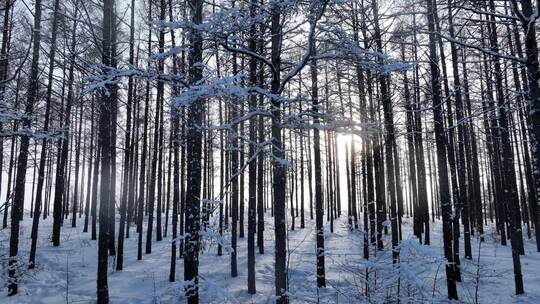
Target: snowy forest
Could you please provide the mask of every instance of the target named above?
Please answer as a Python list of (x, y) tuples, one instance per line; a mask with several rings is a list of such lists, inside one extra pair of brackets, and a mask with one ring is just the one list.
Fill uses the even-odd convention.
[(540, 303), (540, 70), (538, 52), (540, 0), (54, 0), (0, 0), (0, 303)]

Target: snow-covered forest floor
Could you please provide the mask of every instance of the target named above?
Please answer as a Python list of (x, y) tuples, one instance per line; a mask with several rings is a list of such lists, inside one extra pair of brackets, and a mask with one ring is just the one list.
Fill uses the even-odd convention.
[[(441, 243), (442, 239), (440, 223), (432, 225), (432, 246), (421, 246), (412, 236), (412, 223), (410, 219), (404, 218), (400, 269), (391, 265), (390, 236), (385, 236), (385, 251), (371, 252), (369, 262), (362, 257), (363, 232), (348, 230), (345, 214), (335, 222), (335, 231), (331, 234), (327, 222), (325, 233), (327, 288), (316, 290), (314, 221), (307, 219), (306, 228), (288, 232), (288, 269), (291, 303), (374, 303), (395, 302), (399, 287), (399, 298), (406, 303), (446, 303), (446, 285)], [(21, 231), (20, 256), (23, 260), (19, 294), (8, 298), (6, 288), (9, 229), (0, 230), (0, 260), (2, 264), (0, 303), (91, 303), (95, 301), (97, 262), (97, 241), (92, 241), (90, 233), (82, 233), (82, 218), (76, 228), (71, 228), (70, 221), (63, 224), (61, 247), (53, 247), (49, 240), (52, 229), (52, 216), (40, 224), (36, 270), (26, 270), (30, 244), (31, 217), (26, 212)], [(477, 236), (473, 238), (473, 260), (461, 259), (463, 282), (457, 284), (461, 303), (540, 303), (540, 256), (531, 240), (525, 240), (525, 255), (521, 258), (526, 294), (515, 297), (510, 247), (502, 247), (493, 229), (490, 225), (486, 230), (485, 241), (480, 245)], [(266, 212), (265, 251), (263, 255), (256, 253), (256, 272), (257, 294), (252, 296), (247, 293), (247, 276), (246, 237), (238, 240), (238, 277), (230, 278), (230, 255), (217, 256), (216, 239), (213, 232), (205, 233), (204, 248), (200, 261), (201, 303), (273, 303), (274, 285), (273, 218)], [(137, 235), (132, 225), (131, 236), (125, 243), (124, 271), (114, 271), (114, 258), (110, 258), (109, 289), (112, 303), (185, 303), (182, 284), (183, 272), (183, 261), (179, 260), (177, 266), (177, 282), (168, 282), (171, 250), (170, 235), (161, 242), (154, 242), (151, 255), (145, 254), (142, 261), (137, 261)], [(366, 270), (369, 278), (369, 293), (366, 293)]]

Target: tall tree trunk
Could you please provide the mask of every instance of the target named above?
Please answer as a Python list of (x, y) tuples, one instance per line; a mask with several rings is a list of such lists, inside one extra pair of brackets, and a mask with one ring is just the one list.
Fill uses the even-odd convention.
[[(153, 224), (156, 195), (156, 183), (159, 174), (156, 172), (158, 164), (158, 158), (160, 154), (161, 147), (160, 146), (160, 124), (163, 122), (159, 121), (161, 117), (160, 113), (164, 97), (164, 84), (162, 80), (158, 80), (157, 86), (156, 107), (154, 127), (154, 133), (151, 164), (150, 165), (148, 193), (148, 218), (147, 233), (145, 251), (146, 254), (151, 254), (152, 242)], [(161, 29), (159, 36), (159, 47), (161, 53), (163, 50), (163, 41), (164, 33)], [(164, 8), (160, 10), (160, 20), (164, 20)], [(158, 70), (162, 70), (163, 61), (159, 59), (158, 66)], [(161, 210), (156, 210), (158, 216)], [(148, 4), (152, 7), (152, 1)]]
[[(80, 111), (79, 112), (79, 120), (78, 125), (79, 123), (77, 134), (78, 134), (77, 138), (75, 154), (75, 172), (74, 189), (73, 197), (72, 220), (72, 228), (76, 227), (77, 212), (80, 207), (80, 203), (82, 200), (82, 195), (79, 194), (79, 188), (82, 192), (82, 187), (79, 186), (80, 159), (81, 145), (81, 141), (83, 138), (82, 130), (83, 112), (83, 104), (81, 101), (79, 104)], [(83, 176), (84, 179), (84, 173)]]
[[(158, 155), (157, 194), (156, 219), (156, 240), (161, 241), (163, 237), (161, 218), (163, 203), (163, 184), (164, 142), (164, 122), (163, 118), (164, 96), (164, 81), (158, 81), (158, 91), (159, 107), (156, 114), (159, 115), (158, 142)], [(165, 45), (165, 33), (164, 29), (160, 29), (159, 34), (158, 46), (159, 48), (159, 54), (163, 54)], [(160, 21), (164, 22), (166, 19), (166, 0), (161, 0), (160, 5)], [(163, 75), (164, 69), (164, 60), (160, 58), (158, 61), (158, 72)]]
[[(502, 191), (507, 210), (511, 236), (512, 257), (514, 270), (516, 294), (520, 294), (524, 293), (523, 282), (520, 259), (519, 255), (524, 253), (522, 234), (521, 219), (514, 161), (510, 138), (510, 132), (507, 115), (505, 95), (503, 91), (502, 72), (499, 57), (494, 58), (497, 99), (498, 103), (499, 121), (502, 150), (502, 166), (504, 182)], [(499, 47), (495, 23), (495, 18), (492, 14), (490, 18), (491, 22), (490, 43), (493, 51), (498, 52)], [(495, 13), (495, 7), (494, 0), (490, 0), (489, 5), (491, 13)]]
[[(201, 127), (203, 121), (205, 109), (203, 99), (192, 100), (192, 102), (187, 110), (186, 143), (186, 157), (189, 161), (187, 164), (187, 185), (185, 202), (186, 206), (185, 215), (185, 233), (184, 276), (186, 297), (188, 304), (197, 304), (199, 301), (198, 270), (199, 262), (199, 251), (200, 245), (199, 241), (200, 219), (201, 164), (203, 131)], [(203, 42), (201, 32), (195, 28), (190, 31), (189, 37), (189, 41), (191, 48), (188, 54), (189, 74), (189, 80), (193, 85), (202, 79)], [(190, 14), (189, 20), (195, 25), (203, 24), (203, 0), (189, 0)]]
[(96, 154), (94, 162), (93, 174), (92, 197), (91, 212), (92, 218), (91, 237), (92, 241), (97, 239), (97, 207), (98, 195), (99, 175), (102, 152), (99, 146), (100, 142), (98, 137), (97, 142), (98, 144), (96, 148)]
[[(11, 18), (11, 9), (14, 3), (10, 0), (6, 0), (4, 4), (4, 17), (2, 31), (2, 45), (0, 51), (0, 82), (3, 84), (0, 84), (0, 99), (5, 100), (6, 84), (7, 79), (8, 75), (9, 57), (9, 48), (11, 33), (11, 28), (10, 24)], [(0, 137), (0, 168), (4, 168), (4, 139)], [(2, 178), (3, 174), (0, 174), (0, 193), (2, 193)], [(4, 123), (0, 122), (0, 133), (2, 133), (4, 128), (3, 124)], [(4, 207), (5, 207), (7, 211), (7, 203)], [(32, 210), (29, 211), (32, 213)]]
[[(256, 294), (255, 271), (255, 240), (256, 218), (256, 211), (257, 170), (257, 154), (262, 152), (258, 146), (254, 146), (257, 140), (256, 136), (257, 120), (257, 116), (252, 116), (249, 122), (249, 136), (250, 142), (249, 149), (248, 188), (248, 240), (247, 244), (248, 256), (248, 294)], [(249, 59), (249, 81), (254, 87), (257, 83), (257, 61), (254, 57)], [(249, 47), (252, 52), (257, 52), (257, 27), (255, 23), (251, 26), (250, 33)], [(249, 112), (255, 111), (257, 107), (257, 96), (253, 94), (249, 96)], [(255, 18), (257, 12), (258, 0), (251, 0), (250, 7), (250, 14), (251, 18)]]
[[(272, 145), (272, 170), (273, 178), (272, 182), (275, 238), (275, 282), (276, 304), (285, 304), (289, 302), (287, 292), (286, 245), (286, 217), (285, 212), (286, 206), (285, 187), (286, 183), (287, 165), (285, 159), (285, 152), (283, 148), (282, 138), (281, 117), (281, 102), (275, 98), (271, 98), (272, 108), (271, 112), (272, 116), (271, 123)], [(270, 27), (271, 41), (271, 62), (274, 69), (274, 73), (271, 82), (271, 93), (275, 94), (279, 94), (281, 81), (280, 77), (281, 61), (282, 30), (281, 15), (281, 8), (277, 3), (272, 5), (271, 10), (271, 23)]]
[[(12, 27), (10, 26), (11, 18), (11, 9), (14, 3), (10, 0), (6, 0), (5, 2), (3, 23), (2, 38), (2, 42), (0, 52), (0, 99), (5, 101), (5, 95), (6, 83), (8, 75), (9, 59), (9, 54), (11, 31)], [(0, 138), (0, 168), (3, 169), (4, 159), (4, 142), (3, 138)], [(3, 174), (0, 174), (0, 194), (2, 187), (2, 180)], [(4, 123), (0, 122), (0, 133), (4, 132), (3, 131), (3, 124)], [(7, 202), (4, 206), (5, 209), (4, 212), (7, 217), (7, 209), (8, 205)], [(7, 225), (7, 219), (3, 222)], [(9, 193), (9, 189), (7, 189), (6, 193)]]
[[(34, 207), (34, 217), (32, 222), (31, 245), (29, 263), (29, 269), (33, 269), (35, 266), (35, 258), (37, 247), (38, 228), (42, 202), (42, 194), (44, 181), (44, 177), (47, 155), (47, 141), (45, 138), (42, 142), (38, 172), (38, 179)], [(48, 83), (46, 97), (45, 113), (43, 130), (47, 133), (49, 126), (50, 114), (52, 90), (53, 75), (54, 69), (54, 62), (56, 50), (56, 41), (59, 13), (59, 1), (56, 0), (54, 4), (54, 12), (52, 28), (51, 47), (49, 53), (49, 66)]]
[(530, 124), (529, 129), (534, 138), (531, 145), (534, 167), (535, 186), (537, 195), (535, 204), (532, 204), (533, 208), (533, 212), (536, 216), (536, 220), (535, 224), (537, 249), (540, 253), (540, 195), (537, 194), (540, 193), (540, 158), (538, 151), (540, 151), (540, 71), (538, 55), (538, 49), (535, 24), (537, 19), (537, 12), (540, 7), (540, 3), (534, 8), (530, 0), (521, 0), (522, 14), (518, 13), (518, 6), (516, 1), (512, 0), (513, 4), (513, 8), (517, 15), (521, 16), (522, 23), (525, 34), (526, 64), (529, 81), (529, 114)]
[[(465, 151), (464, 146), (469, 146), (465, 136), (463, 103), (461, 89), (461, 82), (459, 74), (458, 59), (458, 51), (455, 43), (451, 43), (452, 72), (454, 81), (454, 96), (455, 98), (458, 140), (457, 170), (459, 185), (459, 200), (460, 204), (459, 209), (462, 215), (462, 223), (464, 227), (464, 240), (465, 258), (472, 259), (472, 254), (470, 234), (468, 196), (467, 198), (466, 179), (465, 173), (468, 171), (465, 164)], [(448, 12), (449, 34), (452, 39), (455, 36), (453, 23), (452, 0), (448, 0)]]
[[(313, 144), (314, 166), (315, 194), (315, 208), (316, 230), (316, 271), (317, 285), (320, 289), (326, 287), (325, 272), (325, 245), (323, 221), (324, 219), (324, 204), (322, 184), (321, 144), (320, 141), (320, 131), (316, 126), (320, 124), (319, 111), (320, 106), (318, 94), (318, 64), (317, 59), (312, 59), (310, 68), (311, 70), (311, 79), (312, 83), (311, 92), (313, 119), (315, 127), (313, 130)], [(310, 41), (312, 49), (315, 50), (315, 41), (314, 39)], [(317, 56), (314, 51), (314, 56)]]
[[(144, 207), (147, 197), (145, 197), (145, 184), (147, 172), (146, 165), (148, 149), (148, 124), (149, 124), (151, 89), (149, 80), (147, 80), (145, 90), (145, 105), (143, 137), (143, 143), (141, 155), (141, 166), (139, 180), (138, 214), (137, 222), (138, 222), (137, 228), (138, 236), (138, 260), (142, 260), (142, 239), (143, 231)], [(151, 37), (152, 33), (150, 28), (148, 32), (148, 55), (150, 56), (152, 42)], [(149, 1), (149, 5), (148, 18), (150, 22), (152, 19), (152, 3)], [(150, 67), (150, 61), (148, 61), (148, 67)]]
[[(11, 225), (9, 251), (9, 267), (8, 273), (9, 277), (8, 290), (8, 296), (16, 295), (18, 291), (17, 276), (17, 260), (19, 240), (19, 235), (20, 221), (22, 217), (21, 211), (24, 205), (25, 180), (27, 167), (29, 144), (30, 139), (29, 135), (22, 135), (21, 140), (19, 154), (17, 161), (17, 166), (14, 195), (11, 216)], [(41, 0), (35, 0), (33, 32), (33, 42), (32, 59), (29, 76), (27, 99), (25, 107), (25, 116), (22, 122), (23, 128), (28, 129), (31, 127), (31, 117), (33, 113), (38, 91), (39, 83), (39, 58), (41, 37), (40, 33), (41, 29)], [(7, 203), (4, 210), (7, 214)]]
[[(257, 157), (257, 229), (257, 244), (260, 254), (264, 254), (264, 229), (265, 225), (264, 220), (265, 211), (264, 200), (264, 192), (265, 188), (264, 177), (264, 153), (259, 153)], [(258, 142), (261, 143), (264, 141), (264, 116), (260, 116), (258, 120), (257, 130)], [(264, 70), (262, 62), (259, 67), (259, 71), (258, 80), (260, 85), (262, 85), (264, 81)], [(259, 107), (263, 108), (264, 96), (259, 96), (258, 103)], [(258, 46), (260, 52), (263, 48), (264, 40), (261, 38)], [(262, 35), (264, 31), (263, 27), (261, 26), (259, 34)]]
[[(64, 122), (63, 126), (66, 130), (61, 141), (61, 153), (59, 156), (59, 164), (57, 167), (56, 174), (54, 200), (53, 221), (53, 227), (52, 238), (53, 246), (60, 246), (60, 231), (63, 220), (62, 206), (63, 199), (65, 198), (66, 172), (71, 170), (67, 169), (70, 142), (71, 112), (74, 101), (74, 71), (76, 55), (75, 48), (77, 40), (75, 36), (76, 32), (77, 22), (74, 22), (72, 33), (73, 35), (71, 44), (72, 52), (71, 61), (68, 73), (68, 89)], [(76, 15), (74, 19), (76, 21)]]
[[(108, 303), (109, 299), (107, 275), (109, 237), (110, 230), (108, 226), (115, 223), (110, 223), (109, 214), (110, 206), (113, 202), (114, 193), (111, 184), (112, 171), (114, 159), (113, 160), (112, 131), (114, 120), (114, 109), (116, 108), (115, 89), (113, 85), (106, 86), (107, 91), (102, 93), (100, 107), (100, 134), (99, 134), (101, 154), (101, 178), (100, 197), (99, 220), (98, 261), (97, 286), (97, 295), (98, 303)], [(104, 66), (114, 68), (115, 59), (114, 42), (116, 34), (115, 0), (104, 0), (103, 23), (103, 57), (102, 61)]]
[[(239, 209), (239, 177), (240, 173), (239, 158), (239, 150), (240, 148), (238, 138), (240, 137), (238, 123), (234, 123), (232, 129), (229, 133), (228, 143), (229, 149), (232, 149), (229, 156), (230, 158), (230, 168), (229, 177), (231, 188), (230, 202), (231, 208), (231, 276), (234, 277), (238, 276), (237, 261), (238, 252), (237, 249), (238, 231)], [(229, 103), (229, 120), (235, 121), (239, 116), (238, 105)], [(232, 53), (232, 71), (233, 75), (237, 75), (238, 71), (237, 62), (237, 53)]]
[[(390, 93), (388, 86), (389, 82), (388, 75), (382, 73), (378, 75), (381, 102), (383, 106), (385, 133), (385, 152), (386, 172), (387, 182), (390, 199), (391, 218), (392, 240), (392, 249), (393, 263), (397, 263), (399, 258), (399, 248), (398, 250), (399, 235), (397, 205), (397, 192), (401, 190), (396, 185), (394, 168), (393, 151), (395, 148), (395, 141), (393, 115)], [(382, 39), (380, 31), (377, 0), (373, 0), (372, 4), (375, 32), (374, 37), (376, 44), (377, 50), (380, 54), (383, 52), (382, 45)], [(385, 65), (381, 58), (380, 64)]]
[(445, 257), (447, 261), (445, 266), (448, 292), (448, 298), (456, 300), (458, 299), (457, 289), (455, 279), (455, 266), (453, 262), (452, 239), (453, 241), (452, 216), (452, 211), (446, 159), (446, 138), (444, 130), (444, 121), (442, 107), (442, 97), (440, 83), (440, 73), (438, 65), (438, 59), (436, 47), (435, 24), (435, 16), (436, 12), (432, 0), (427, 0), (427, 13), (429, 36), (430, 62), (431, 82), (433, 113), (438, 171), (440, 203), (443, 220), (443, 242)]
[[(128, 87), (126, 109), (126, 121), (125, 144), (124, 156), (123, 177), (123, 182), (122, 195), (120, 209), (120, 217), (118, 237), (118, 244), (117, 255), (116, 270), (119, 271), (123, 269), (124, 237), (125, 237), (126, 207), (128, 203), (128, 197), (129, 193), (131, 170), (130, 170), (132, 142), (131, 141), (131, 130), (132, 108), (134, 92), (133, 76), (128, 78)], [(134, 43), (135, 21), (135, 0), (131, 0), (131, 7), (130, 36), (129, 59), (129, 63), (132, 67), (134, 64)]]
[(94, 104), (94, 100), (92, 97), (91, 106), (91, 114), (90, 121), (91, 119), (90, 132), (90, 147), (88, 165), (88, 178), (87, 183), (86, 198), (85, 215), (83, 232), (88, 232), (88, 228), (90, 212), (90, 204), (92, 191), (92, 181), (93, 177), (92, 172), (92, 167), (94, 155), (94, 148), (97, 156), (97, 149), (95, 149), (94, 144)]

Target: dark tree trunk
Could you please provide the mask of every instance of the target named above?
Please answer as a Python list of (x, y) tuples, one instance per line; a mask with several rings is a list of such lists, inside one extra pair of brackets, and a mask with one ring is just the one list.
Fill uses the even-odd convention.
[[(112, 135), (115, 121), (116, 95), (114, 86), (110, 85), (106, 87), (107, 91), (102, 93), (100, 107), (100, 134), (99, 134), (101, 154), (101, 177), (100, 198), (99, 221), (98, 260), (97, 285), (97, 297), (98, 303), (108, 303), (109, 299), (107, 276), (108, 253), (110, 226), (115, 224), (110, 222), (109, 213), (111, 208), (110, 205), (114, 203), (114, 189), (111, 184), (114, 176), (112, 172), (114, 160), (114, 149)], [(103, 23), (103, 65), (107, 67), (114, 67), (115, 63), (115, 48), (114, 43), (116, 36), (115, 0), (104, 0)]]
[[(91, 119), (90, 136), (90, 147), (88, 165), (88, 177), (87, 182), (86, 199), (85, 212), (84, 210), (85, 215), (83, 232), (88, 232), (88, 227), (90, 212), (90, 204), (92, 191), (92, 177), (93, 179), (92, 171), (92, 167), (94, 155), (95, 150), (97, 156), (97, 149), (95, 149), (94, 144), (94, 131), (93, 133), (94, 127), (94, 100), (92, 97), (91, 108), (91, 116), (90, 121)], [(95, 163), (98, 160), (94, 160)]]
[[(124, 241), (125, 233), (126, 216), (130, 183), (131, 170), (130, 169), (132, 147), (131, 138), (131, 130), (132, 108), (134, 92), (133, 76), (128, 78), (128, 86), (126, 110), (126, 121), (125, 144), (124, 157), (122, 195), (120, 209), (120, 216), (118, 236), (118, 246), (117, 253), (116, 270), (119, 271), (123, 270)], [(134, 64), (134, 42), (135, 20), (135, 0), (131, 0), (131, 5), (130, 41), (129, 56), (129, 63), (132, 67)]]
[[(142, 243), (144, 211), (144, 207), (147, 197), (145, 197), (145, 185), (147, 172), (146, 165), (148, 149), (148, 128), (150, 111), (151, 85), (149, 80), (147, 80), (145, 90), (145, 106), (143, 134), (143, 140), (141, 156), (141, 166), (139, 180), (139, 187), (137, 221), (138, 223), (137, 227), (138, 237), (138, 260), (142, 260)], [(152, 33), (149, 29), (148, 36), (148, 55), (150, 56), (152, 42), (151, 37)], [(149, 1), (149, 5), (148, 18), (150, 22), (152, 19), (152, 5)], [(150, 62), (148, 62), (148, 67), (150, 67)]]
[[(200, 218), (201, 164), (203, 131), (200, 126), (202, 125), (205, 110), (204, 105), (204, 99), (192, 100), (192, 102), (187, 110), (186, 142), (187, 173), (187, 180), (185, 204), (186, 204), (185, 217), (185, 231), (184, 280), (190, 283), (184, 287), (188, 304), (197, 304), (199, 300), (198, 272), (200, 243), (199, 242)], [(202, 69), (201, 65), (203, 57), (203, 53), (202, 34), (198, 29), (190, 30), (189, 41), (192, 50), (188, 53), (189, 75), (189, 79), (190, 83), (196, 83), (202, 79)], [(196, 25), (203, 23), (203, 0), (190, 0), (189, 4), (190, 10), (189, 20)]]
[[(37, 247), (38, 228), (42, 202), (42, 195), (47, 154), (47, 141), (45, 138), (42, 142), (38, 172), (38, 179), (34, 207), (34, 216), (32, 224), (32, 232), (31, 236), (32, 240), (31, 245), (29, 263), (29, 269), (33, 269), (35, 266), (35, 258)], [(56, 50), (56, 34), (58, 25), (59, 5), (59, 1), (55, 1), (54, 6), (54, 14), (52, 28), (51, 47), (49, 53), (49, 66), (48, 83), (46, 95), (45, 115), (43, 131), (48, 132), (51, 106), (52, 86), (54, 67), (54, 61)]]
[[(63, 139), (61, 141), (61, 153), (59, 156), (59, 162), (57, 166), (56, 174), (54, 200), (53, 221), (53, 227), (52, 238), (53, 246), (60, 246), (60, 231), (63, 220), (63, 210), (62, 205), (65, 198), (66, 173), (71, 171), (67, 168), (70, 142), (71, 115), (71, 111), (74, 101), (74, 83), (75, 49), (76, 37), (75, 37), (77, 22), (75, 22), (73, 26), (73, 35), (71, 45), (73, 52), (68, 73), (68, 89), (65, 114), (63, 127), (64, 127), (66, 131), (63, 135)], [(69, 182), (67, 182), (68, 186), (69, 189)]]
[[(156, 109), (153, 136), (152, 158), (151, 160), (149, 176), (148, 195), (147, 199), (148, 203), (148, 220), (146, 240), (145, 253), (150, 255), (152, 248), (152, 241), (153, 229), (154, 213), (156, 197), (156, 182), (161, 175), (156, 172), (158, 164), (160, 152), (161, 151), (160, 142), (160, 122), (162, 105), (164, 97), (164, 83), (160, 79), (157, 84)], [(163, 43), (162, 39), (164, 35), (163, 29), (159, 34), (160, 38), (159, 45), (160, 53), (163, 49)], [(160, 20), (164, 20), (164, 9), (160, 9)], [(162, 69), (163, 61), (160, 60), (158, 69)], [(158, 209), (156, 211), (158, 215), (162, 211)], [(148, 4), (152, 7), (152, 1)], [(157, 200), (159, 203), (160, 199), (158, 196)]]
[[(540, 3), (534, 9), (530, 0), (521, 0), (522, 12), (522, 23), (525, 34), (525, 47), (527, 60), (526, 64), (529, 82), (529, 113), (530, 125), (529, 127), (533, 140), (531, 144), (532, 154), (532, 159), (534, 167), (534, 173), (536, 193), (536, 202), (531, 204), (532, 208), (533, 216), (536, 216), (535, 220), (536, 238), (537, 249), (540, 253), (540, 195), (537, 194), (540, 193), (540, 157), (538, 151), (540, 151), (540, 70), (538, 56), (538, 50), (536, 29), (532, 21), (535, 16), (537, 10), (540, 9)], [(518, 16), (518, 6), (515, 0), (513, 0), (514, 10)]]
[[(264, 200), (264, 192), (265, 188), (264, 177), (264, 153), (259, 153), (257, 157), (257, 228), (257, 245), (259, 249), (259, 254), (264, 254), (264, 229), (265, 225), (264, 220), (265, 211)], [(258, 120), (257, 130), (258, 134), (257, 133), (259, 143), (264, 141), (264, 118), (262, 115)], [(259, 72), (258, 79), (261, 86), (264, 81), (264, 71), (262, 63), (259, 68)], [(263, 96), (259, 96), (259, 100), (258, 104), (262, 109), (264, 100)], [(258, 46), (259, 50), (262, 50), (264, 41), (262, 39)], [(261, 27), (261, 35), (264, 29)]]
[[(5, 2), (3, 23), (2, 38), (2, 42), (0, 52), (0, 82), (3, 84), (0, 84), (0, 97), (2, 100), (5, 99), (5, 92), (6, 86), (5, 82), (8, 76), (10, 39), (12, 26), (10, 26), (11, 18), (11, 9), (14, 3), (9, 0), (6, 0)], [(0, 137), (0, 171), (2, 171), (4, 162), (4, 139)], [(1, 194), (2, 182), (2, 178), (3, 174), (0, 174), (0, 192)], [(3, 124), (4, 123), (0, 122), (0, 133), (3, 133)], [(5, 204), (5, 215), (7, 215), (7, 204)], [(8, 189), (6, 193), (9, 193), (9, 189)]]
[[(233, 150), (229, 154), (230, 160), (230, 165), (229, 180), (231, 188), (230, 202), (231, 208), (231, 268), (231, 276), (234, 277), (238, 276), (237, 261), (238, 252), (237, 251), (238, 231), (239, 209), (239, 169), (239, 143), (238, 138), (240, 135), (238, 125), (236, 122), (232, 127), (232, 129), (229, 133), (228, 144), (229, 148)], [(239, 115), (236, 104), (229, 104), (229, 119), (234, 121)], [(232, 71), (235, 76), (238, 72), (237, 61), (237, 57), (236, 53), (232, 53)]]
[[(9, 251), (9, 268), (8, 273), (9, 277), (8, 294), (10, 296), (16, 295), (18, 291), (17, 276), (17, 260), (19, 240), (19, 236), (20, 220), (23, 218), (21, 212), (24, 205), (25, 179), (26, 175), (29, 145), (30, 137), (27, 135), (21, 136), (19, 154), (17, 161), (17, 166), (14, 195), (11, 216), (11, 225)], [(39, 59), (41, 35), (40, 36), (41, 24), (41, 0), (36, 0), (35, 4), (33, 32), (33, 42), (32, 59), (29, 76), (29, 81), (27, 97), (25, 108), (25, 117), (22, 122), (23, 128), (27, 129), (31, 127), (31, 116), (33, 113), (38, 91), (39, 81)], [(7, 203), (4, 210), (7, 215)]]
[[(399, 258), (399, 248), (398, 250), (399, 235), (397, 201), (397, 192), (401, 191), (397, 186), (395, 178), (393, 152), (395, 148), (395, 139), (394, 130), (393, 113), (390, 94), (388, 86), (389, 80), (389, 76), (385, 74), (380, 74), (378, 77), (381, 96), (380, 96), (384, 114), (385, 136), (385, 157), (387, 182), (390, 199), (392, 239), (392, 249), (393, 263), (397, 263)], [(378, 10), (376, 1), (372, 1), (372, 5), (375, 31), (374, 38), (376, 42), (378, 52), (382, 54), (382, 42), (379, 24)], [(382, 65), (385, 63), (381, 61), (380, 64)]]
[(102, 154), (101, 150), (99, 147), (100, 142), (98, 137), (97, 141), (99, 146), (96, 149), (96, 154), (94, 162), (93, 182), (92, 193), (92, 201), (91, 210), (92, 220), (91, 239), (96, 241), (97, 237), (97, 209), (98, 195), (99, 173)]
[[(323, 221), (324, 219), (324, 207), (322, 183), (321, 147), (320, 138), (320, 130), (316, 127), (313, 129), (313, 144), (314, 166), (315, 194), (315, 208), (316, 230), (316, 270), (317, 285), (320, 289), (326, 287), (325, 272), (325, 245)], [(310, 68), (312, 85), (311, 92), (313, 119), (314, 119), (313, 124), (316, 126), (320, 123), (319, 112), (320, 104), (318, 94), (318, 65), (316, 59), (312, 59)], [(311, 47), (315, 48), (315, 40), (311, 40)], [(316, 56), (316, 52), (312, 55)]]
[[(515, 281), (516, 294), (520, 294), (524, 293), (520, 258), (519, 255), (524, 253), (521, 222), (521, 219), (514, 161), (510, 138), (505, 96), (503, 91), (502, 72), (499, 58), (497, 56), (494, 60), (497, 100), (498, 102), (499, 121), (502, 150), (502, 166), (504, 182), (502, 192), (508, 215), (508, 219), (510, 227), (512, 253)], [(491, 19), (490, 43), (493, 51), (498, 52), (499, 48), (497, 34), (495, 26), (495, 17), (491, 14), (490, 21)], [(495, 13), (495, 7), (494, 0), (490, 0), (489, 4), (491, 13)]]
[(442, 97), (440, 83), (440, 73), (438, 65), (438, 59), (436, 47), (435, 24), (435, 16), (436, 12), (432, 0), (427, 0), (427, 13), (429, 36), (430, 62), (431, 82), (434, 126), (435, 132), (436, 151), (438, 168), (439, 190), (441, 211), (443, 219), (443, 236), (444, 250), (446, 261), (446, 274), (448, 293), (448, 298), (456, 300), (458, 299), (457, 289), (456, 285), (455, 266), (453, 262), (454, 255), (452, 249), (453, 232), (452, 225), (452, 211), (446, 159), (446, 138), (444, 130), (444, 121), (442, 107)]
[(78, 134), (77, 138), (75, 156), (75, 170), (74, 191), (73, 195), (72, 222), (72, 228), (76, 227), (77, 212), (80, 207), (82, 199), (82, 194), (83, 193), (79, 194), (79, 188), (82, 192), (82, 187), (78, 186), (80, 185), (79, 181), (80, 163), (81, 141), (83, 138), (82, 131), (83, 111), (83, 107), (82, 103), (79, 103), (80, 112), (79, 115), (79, 124), (77, 134)]
[[(254, 146), (257, 139), (256, 129), (257, 119), (254, 115), (249, 122), (249, 138), (251, 142), (249, 146), (249, 154), (248, 183), (248, 240), (247, 244), (248, 256), (248, 294), (256, 294), (255, 269), (255, 240), (256, 218), (256, 209), (257, 173), (257, 154), (261, 152), (259, 148)], [(257, 62), (255, 58), (250, 58), (249, 65), (249, 78), (251, 85), (255, 86), (257, 83)], [(256, 24), (252, 24), (250, 31), (250, 36), (249, 47), (252, 52), (257, 52), (257, 29)], [(249, 98), (249, 111), (252, 112), (256, 110), (257, 106), (257, 96), (253, 93)], [(250, 17), (255, 18), (258, 4), (258, 0), (251, 0), (250, 7)]]
[[(275, 237), (275, 282), (276, 304), (285, 304), (289, 302), (287, 292), (286, 246), (286, 217), (285, 212), (286, 206), (285, 187), (286, 183), (287, 165), (285, 162), (285, 152), (283, 148), (282, 138), (281, 117), (281, 102), (274, 98), (271, 99), (272, 107), (271, 133), (272, 137), (272, 172), (273, 178), (272, 182)], [(275, 4), (271, 8), (271, 23), (270, 27), (271, 41), (271, 62), (275, 70), (271, 82), (271, 92), (276, 95), (280, 93), (280, 82), (282, 32), (281, 13), (281, 9), (279, 5)]]
[[(460, 204), (459, 209), (462, 215), (462, 223), (464, 227), (464, 240), (465, 258), (472, 259), (472, 252), (470, 234), (468, 196), (467, 198), (466, 185), (466, 178), (465, 174), (467, 170), (465, 162), (465, 151), (464, 147), (468, 145), (468, 140), (466, 139), (464, 125), (463, 121), (464, 117), (463, 103), (461, 89), (461, 81), (459, 76), (458, 57), (458, 51), (455, 43), (451, 43), (452, 72), (454, 81), (454, 93), (456, 110), (458, 141), (457, 169), (459, 185), (459, 200)], [(455, 36), (454, 32), (452, 10), (452, 0), (448, 0), (448, 14), (449, 32), (451, 39)]]

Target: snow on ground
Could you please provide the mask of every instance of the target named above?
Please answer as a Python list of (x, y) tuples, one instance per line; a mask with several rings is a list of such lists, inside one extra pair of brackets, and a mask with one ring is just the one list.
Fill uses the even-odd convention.
[[(289, 262), (289, 283), (291, 303), (372, 303), (395, 302), (398, 289), (401, 301), (412, 303), (446, 303), (446, 287), (442, 254), (442, 236), (439, 222), (432, 225), (432, 246), (421, 246), (412, 236), (411, 219), (404, 219), (403, 232), (404, 240), (401, 246), (401, 268), (393, 267), (390, 248), (390, 236), (385, 236), (385, 251), (372, 252), (369, 262), (362, 258), (363, 237), (361, 232), (348, 230), (345, 216), (335, 222), (335, 232), (330, 234), (328, 223), (325, 231), (327, 288), (316, 289), (314, 222), (307, 219), (306, 228), (288, 232)], [(83, 218), (79, 220), (77, 228), (72, 228), (69, 220), (62, 229), (61, 247), (53, 247), (50, 241), (52, 226), (52, 216), (41, 222), (38, 245), (36, 270), (26, 270), (30, 244), (30, 218), (26, 213), (21, 230), (20, 254), (22, 275), (19, 286), (19, 295), (8, 298), (6, 288), (9, 229), (0, 230), (0, 260), (2, 265), (0, 303), (91, 303), (95, 301), (97, 261), (97, 241), (92, 241), (90, 233), (82, 233)], [(540, 256), (531, 240), (525, 240), (526, 255), (521, 257), (526, 295), (515, 296), (510, 248), (499, 245), (496, 235), (488, 227), (485, 240), (480, 247), (477, 238), (473, 239), (473, 260), (462, 259), (463, 282), (459, 283), (460, 303), (540, 303)], [(230, 277), (230, 256), (226, 253), (222, 256), (217, 256), (215, 239), (205, 241), (204, 250), (200, 260), (201, 303), (274, 303), (274, 283), (273, 220), (267, 212), (265, 239), (265, 254), (256, 253), (256, 272), (257, 294), (251, 296), (247, 292), (247, 238), (239, 239), (238, 260), (239, 275), (235, 279)], [(185, 303), (182, 281), (183, 275), (183, 263), (180, 259), (177, 264), (177, 283), (168, 282), (170, 262), (170, 235), (162, 241), (153, 243), (152, 254), (145, 254), (142, 261), (137, 261), (137, 236), (132, 225), (131, 236), (125, 243), (124, 271), (114, 271), (114, 259), (110, 258), (109, 290), (112, 303)], [(366, 285), (371, 291), (366, 295)], [(481, 260), (478, 265), (478, 250)]]

